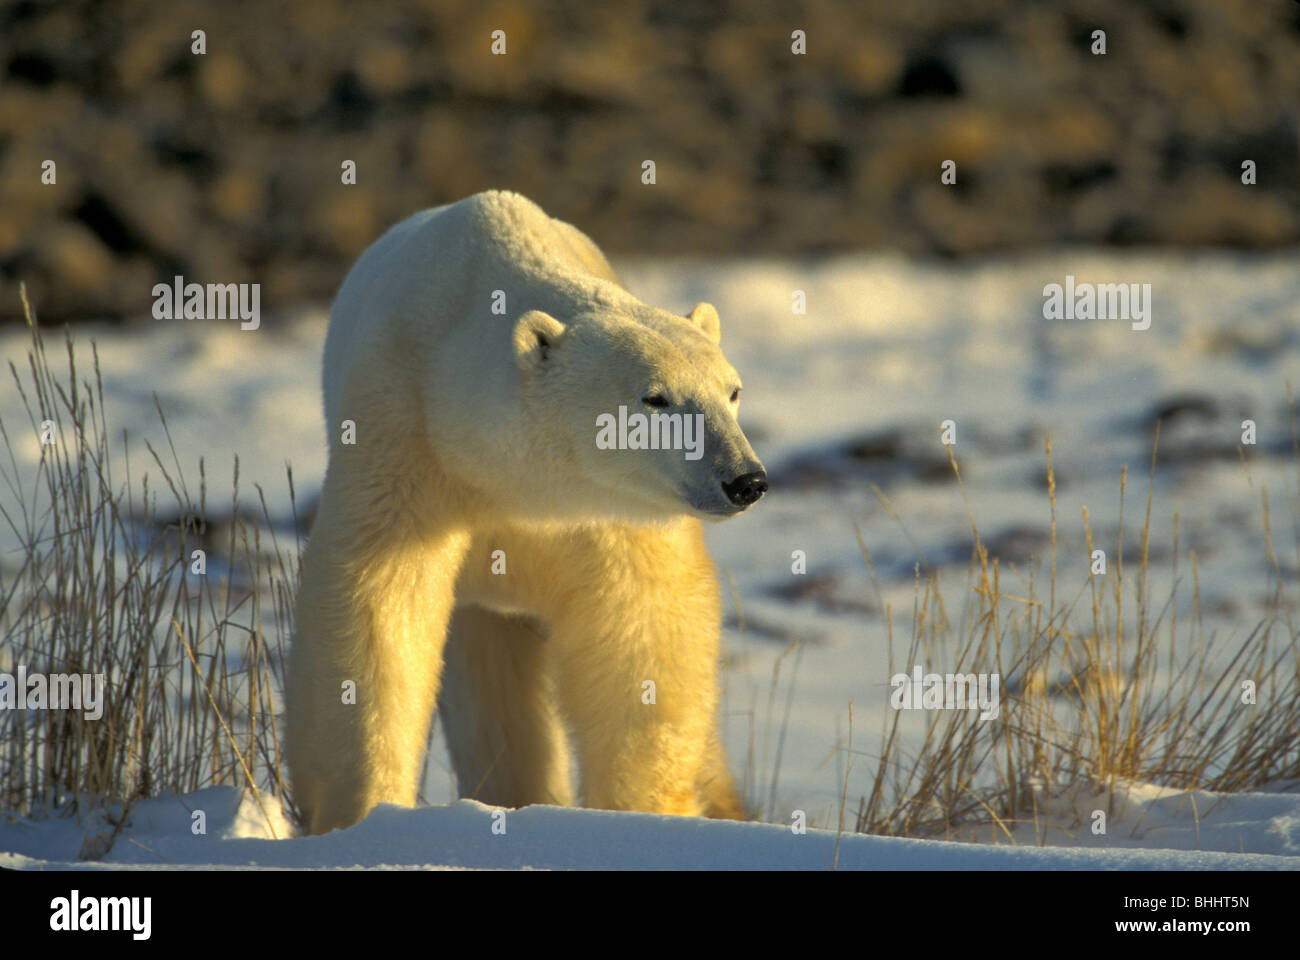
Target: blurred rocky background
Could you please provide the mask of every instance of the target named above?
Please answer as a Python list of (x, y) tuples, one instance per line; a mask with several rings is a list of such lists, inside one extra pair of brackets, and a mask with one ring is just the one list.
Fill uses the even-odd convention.
[[(612, 254), (805, 256), (861, 247), (954, 257), (1069, 243), (1274, 248), (1300, 239), (1300, 4), (1290, 0), (866, 0), (588, 3), (503, 0), (192, 2), (185, 0), (0, 0), (0, 317), (19, 318), (16, 281), (26, 280), (45, 321), (147, 317), (153, 284), (179, 274), (197, 283), (261, 281), (263, 310), (331, 297), (351, 260), (390, 224), (418, 209), (492, 187), (517, 189), (583, 229)], [(1257, 162), (1258, 186), (1241, 185), (1241, 162)], [(957, 162), (957, 186), (940, 185), (940, 164)], [(794, 29), (806, 31), (807, 55), (791, 55)], [(1106, 31), (1107, 55), (1090, 53), (1094, 29)], [(507, 55), (489, 52), (495, 29), (506, 31)], [(41, 163), (57, 162), (57, 184), (41, 184)], [(356, 186), (340, 183), (345, 159), (357, 164)], [(656, 161), (657, 184), (641, 184), (642, 163)], [(206, 55), (190, 52), (195, 29), (206, 31)]]

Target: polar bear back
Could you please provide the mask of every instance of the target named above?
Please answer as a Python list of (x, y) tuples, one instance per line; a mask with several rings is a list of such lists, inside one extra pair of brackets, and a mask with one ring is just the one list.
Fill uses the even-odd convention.
[[(342, 387), (356, 364), (365, 363), (375, 349), (401, 347), (404, 360), (415, 367), (432, 363), (432, 351), (454, 343), (462, 362), (480, 361), (485, 375), (510, 375), (501, 364), (508, 357), (512, 328), (523, 311), (538, 308), (562, 317), (595, 303), (632, 301), (598, 247), (576, 227), (550, 217), (533, 202), (513, 192), (486, 191), (455, 203), (423, 210), (394, 225), (362, 254), (344, 280), (332, 308), (323, 361), (323, 385), (327, 430), (335, 430)], [(492, 312), (495, 291), (505, 293), (505, 312)]]

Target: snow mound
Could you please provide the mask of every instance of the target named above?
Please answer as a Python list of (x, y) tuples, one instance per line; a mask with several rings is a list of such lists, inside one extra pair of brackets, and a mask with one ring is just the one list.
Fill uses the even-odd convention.
[[(610, 868), (668, 870), (711, 869), (1068, 870), (1115, 869), (1151, 870), (1298, 869), (1300, 859), (1256, 853), (1156, 849), (1157, 832), (1119, 847), (1107, 836), (1073, 847), (967, 843), (879, 837), (814, 829), (798, 835), (785, 826), (545, 806), (503, 811), (471, 800), (412, 809), (382, 804), (357, 826), (316, 837), (294, 836), (276, 805), (268, 804), (269, 821), (254, 799), (228, 786), (140, 802), (102, 862), (77, 861), (77, 853), (87, 833), (72, 817), (0, 823), (0, 867), (35, 869), (264, 868), (318, 869), (365, 868), (585, 869)], [(1256, 839), (1281, 826), (1287, 836), (1282, 848), (1294, 851), (1300, 812), (1300, 796), (1227, 797), (1220, 827)], [(196, 810), (206, 814), (206, 835), (192, 832)], [(1177, 805), (1169, 807), (1170, 816), (1182, 822)], [(1208, 808), (1215, 796), (1201, 793)]]

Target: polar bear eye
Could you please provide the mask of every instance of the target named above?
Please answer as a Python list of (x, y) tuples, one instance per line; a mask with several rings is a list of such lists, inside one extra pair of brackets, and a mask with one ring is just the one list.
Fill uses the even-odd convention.
[(643, 397), (643, 402), (650, 407), (660, 408), (669, 406), (669, 402), (662, 394), (654, 394)]
[(733, 391), (730, 397), (730, 402), (734, 403), (738, 402), (740, 390), (739, 386), (733, 390)]

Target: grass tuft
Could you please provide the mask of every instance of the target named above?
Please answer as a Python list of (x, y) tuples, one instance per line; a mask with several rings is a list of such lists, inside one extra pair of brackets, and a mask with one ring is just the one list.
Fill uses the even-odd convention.
[[(97, 349), (83, 370), (69, 330), (64, 337), (65, 368), (57, 371), (24, 289), (21, 294), (31, 340), (24, 371), (10, 363), (10, 372), (26, 409), (27, 423), (0, 423), (0, 477), (13, 509), (0, 508), (4, 533), (18, 548), (0, 556), (0, 670), (50, 674), (104, 674), (103, 716), (90, 720), (82, 710), (0, 710), (0, 809), (37, 817), (56, 811), (86, 816), (97, 809), (120, 828), (135, 801), (167, 791), (183, 793), (223, 783), (249, 789), (263, 805), (277, 800), (291, 814), (275, 717), (284, 671), (278, 637), (292, 630), (292, 599), (297, 577), (298, 543), (280, 545), (260, 487), (252, 512), (240, 503), (238, 460), (233, 467), (233, 495), (218, 527), (209, 510), (205, 464), (199, 461), (197, 491), (188, 484), (156, 395), (155, 405), (167, 444), (166, 458), (146, 443), (158, 474), (130, 475), (128, 437), (110, 435)], [(88, 838), (81, 855), (98, 859), (111, 847), (113, 836)], [(201, 549), (207, 572), (194, 572)]]

